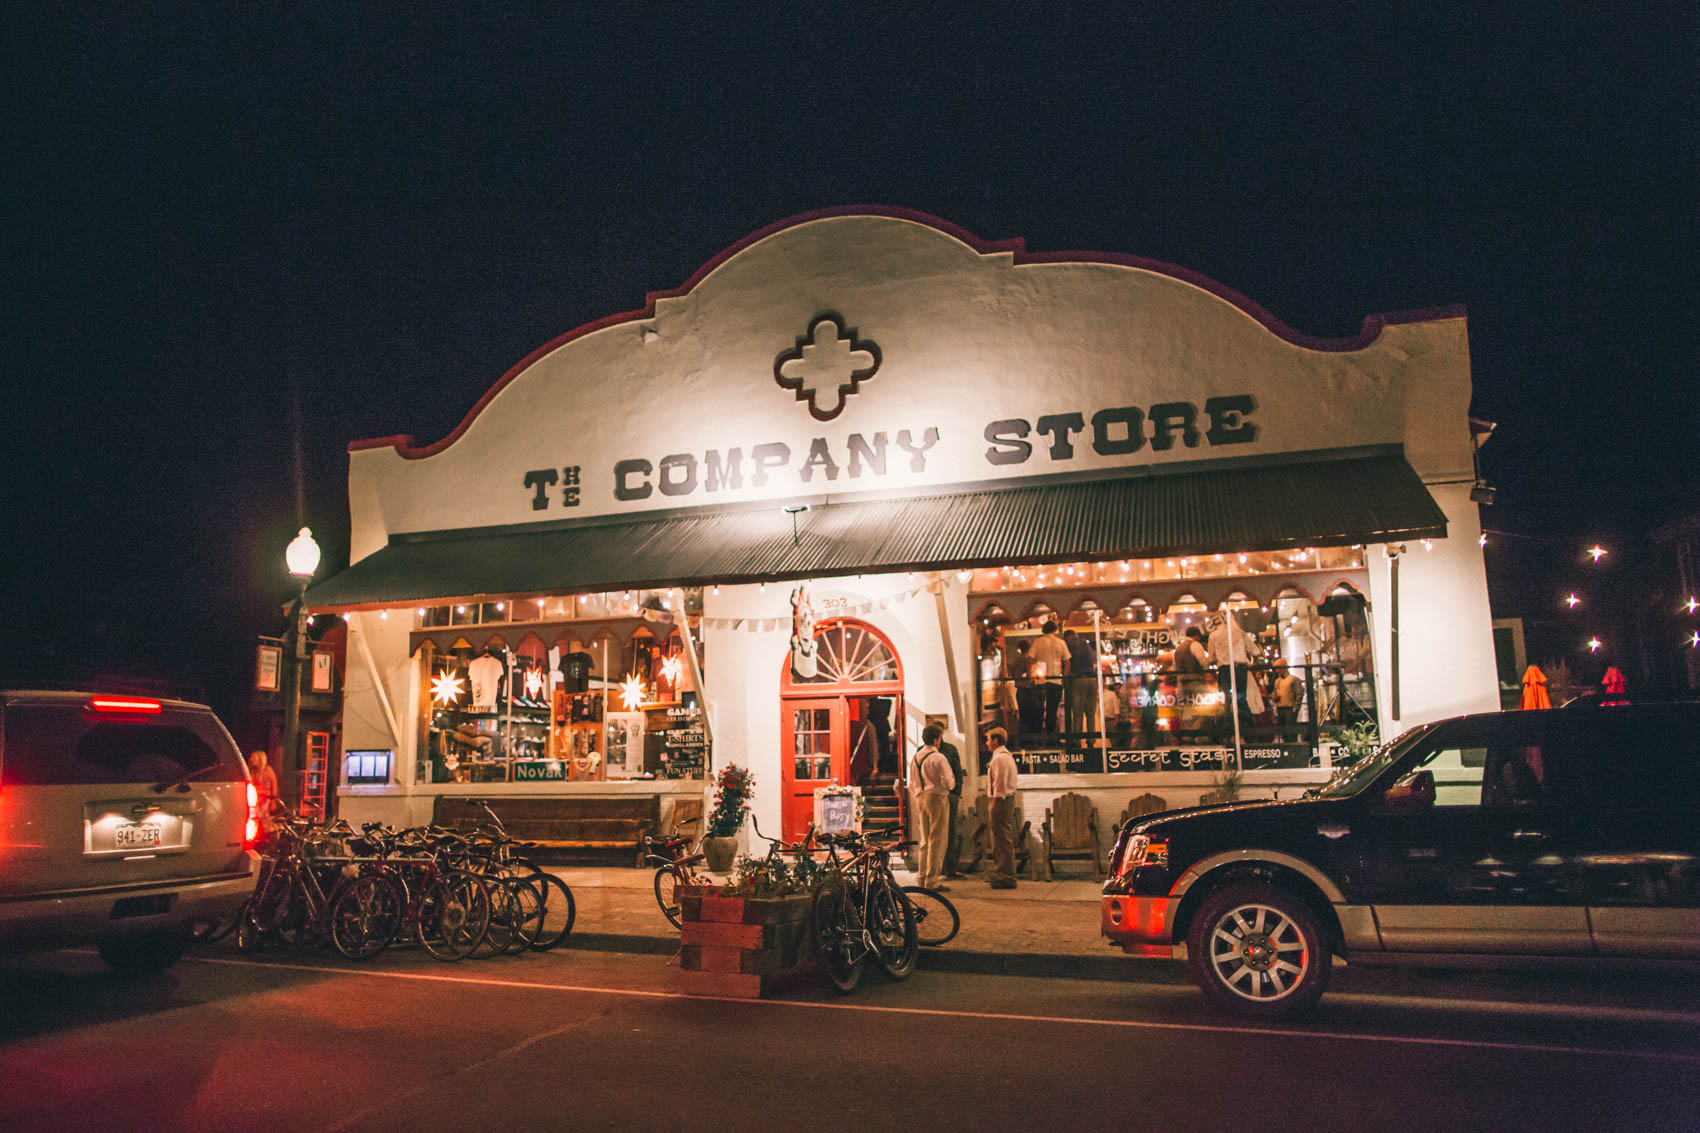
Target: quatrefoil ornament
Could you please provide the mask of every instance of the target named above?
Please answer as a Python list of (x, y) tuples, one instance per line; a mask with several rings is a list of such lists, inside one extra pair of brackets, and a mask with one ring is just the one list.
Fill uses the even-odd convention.
[(794, 347), (779, 354), (774, 363), (774, 379), (783, 388), (791, 389), (798, 401), (806, 402), (811, 415), (818, 421), (830, 421), (842, 412), (849, 396), (856, 393), (860, 384), (873, 376), (880, 366), (881, 356), (876, 343), (858, 338), (855, 328), (847, 328), (841, 315), (831, 311), (815, 316), (806, 335), (797, 339)]

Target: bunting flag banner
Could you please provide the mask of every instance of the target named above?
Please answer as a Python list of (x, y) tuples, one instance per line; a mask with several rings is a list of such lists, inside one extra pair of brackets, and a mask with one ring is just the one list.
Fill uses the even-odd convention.
[[(865, 615), (876, 610), (888, 609), (924, 594), (937, 594), (943, 591), (945, 583), (941, 576), (919, 584), (899, 593), (878, 599), (872, 599), (853, 606), (836, 607), (830, 617)], [(791, 618), (730, 618), (702, 617), (700, 621), (702, 629), (760, 632), (772, 632), (790, 627)], [(650, 620), (671, 620), (671, 616), (664, 611), (645, 611), (645, 617)]]

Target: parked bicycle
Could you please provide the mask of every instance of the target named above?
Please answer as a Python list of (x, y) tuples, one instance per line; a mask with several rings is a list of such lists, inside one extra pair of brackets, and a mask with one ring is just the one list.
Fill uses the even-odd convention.
[(916, 922), (918, 942), (922, 947), (939, 947), (954, 939), (960, 930), (960, 916), (954, 905), (935, 889), (915, 885), (903, 886), (903, 894), (910, 905)]
[(894, 826), (880, 831), (818, 836), (818, 843), (825, 849), (828, 874), (814, 889), (811, 915), (819, 964), (836, 990), (847, 994), (858, 985), (864, 963), (870, 959), (894, 980), (906, 979), (914, 968), (918, 953), (918, 938), (913, 908), (890, 870), (890, 854), (913, 843), (890, 840), (899, 830)]
[[(659, 839), (645, 835), (644, 841), (646, 858), (658, 864), (654, 878), (653, 887), (657, 903), (663, 913), (676, 929), (682, 926), (681, 907), (676, 893), (679, 886), (713, 885), (713, 879), (691, 868), (706, 859), (700, 851), (700, 838), (694, 841), (688, 836), (675, 836)], [(697, 819), (687, 819), (679, 825), (686, 826), (696, 823)]]

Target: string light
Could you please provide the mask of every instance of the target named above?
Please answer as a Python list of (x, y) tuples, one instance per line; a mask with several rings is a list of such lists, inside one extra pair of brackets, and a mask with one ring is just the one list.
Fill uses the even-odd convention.
[(1596, 652), (1602, 647), (1603, 643), (1596, 637), (1591, 637), (1586, 644), (1590, 652)]
[(1696, 597), (1690, 596), (1685, 604), (1685, 608), (1688, 613), (1692, 614), (1696, 612), (1697, 608), (1700, 608), (1700, 601), (1697, 601)]
[(1481, 547), (1485, 547), (1488, 541), (1485, 533), (1479, 535), (1478, 540), (1478, 545)]
[(1570, 593), (1564, 600), (1567, 606), (1573, 609), (1580, 604), (1581, 599), (1574, 593)]
[(1691, 647), (1700, 648), (1700, 630), (1690, 635), (1689, 644)]
[(380, 610), (379, 613), (380, 620), (387, 621), (388, 615), (387, 610)]
[(1426, 538), (1421, 540), (1421, 543), (1425, 551), (1432, 551), (1433, 547), (1433, 540)]
[(1597, 543), (1588, 549), (1587, 553), (1596, 564), (1609, 552)]

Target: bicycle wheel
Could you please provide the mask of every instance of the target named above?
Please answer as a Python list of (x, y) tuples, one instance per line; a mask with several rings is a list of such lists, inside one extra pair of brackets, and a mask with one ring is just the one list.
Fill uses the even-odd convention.
[(559, 945), (571, 932), (576, 914), (575, 902), (570, 888), (557, 876), (544, 872), (535, 879), (542, 882), (543, 916), (537, 935), (530, 943), (532, 950), (547, 951)]
[(935, 890), (919, 886), (904, 886), (903, 893), (912, 906), (919, 946), (936, 947), (946, 944), (956, 936), (960, 928), (959, 913), (949, 900)]
[(815, 948), (821, 968), (835, 988), (843, 995), (855, 990), (861, 976), (863, 952), (860, 927), (853, 923), (854, 912), (848, 888), (841, 878), (832, 877), (820, 883), (814, 891), (811, 912)]
[(423, 948), (436, 959), (453, 962), (473, 953), (485, 939), (492, 920), (491, 889), (483, 879), (471, 874), (457, 873), (424, 884), (418, 896), (415, 936)]
[(524, 952), (533, 943), (542, 927), (544, 914), (543, 891), (544, 885), (538, 878), (521, 876), (506, 879), (505, 885), (513, 892), (513, 907), (515, 918), (515, 931), (511, 942), (505, 951), (510, 954)]
[(352, 879), (341, 886), (331, 902), (328, 916), (330, 939), (338, 952), (352, 960), (367, 960), (387, 948), (397, 935), (404, 920), (404, 902), (400, 891), (394, 883), (380, 874), (365, 874)]
[(653, 887), (658, 905), (663, 913), (676, 929), (682, 925), (680, 904), (676, 896), (676, 890), (679, 884), (678, 875), (671, 866), (665, 866), (658, 869), (655, 874)]
[(918, 954), (916, 927), (911, 906), (894, 880), (888, 875), (882, 874), (874, 879), (869, 889), (866, 915), (874, 946), (871, 956), (892, 980), (905, 980), (915, 968)]

